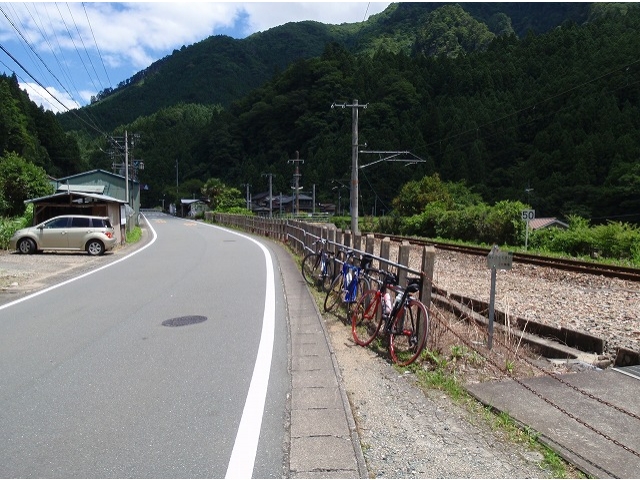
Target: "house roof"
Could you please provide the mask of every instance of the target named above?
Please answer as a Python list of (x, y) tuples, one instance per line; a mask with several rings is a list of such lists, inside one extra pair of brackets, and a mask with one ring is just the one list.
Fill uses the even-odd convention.
[(199, 203), (206, 204), (206, 202), (200, 199), (181, 199), (181, 204), (190, 205), (195, 203)]
[[(91, 174), (98, 173), (109, 176), (115, 177), (121, 179), (125, 179), (125, 176), (113, 173), (106, 170), (100, 169), (94, 169), (65, 177), (59, 178), (55, 180), (59, 183), (64, 183), (64, 181), (85, 177)], [(132, 179), (134, 178), (129, 177), (129, 181), (136, 183), (139, 183), (138, 180)]]
[(71, 200), (72, 202), (81, 203), (91, 203), (91, 201), (99, 201), (125, 204), (128, 202), (106, 195), (96, 194), (83, 192), (69, 191), (63, 191), (51, 195), (30, 199), (24, 201), (25, 204), (42, 202), (42, 201), (59, 199), (65, 197), (76, 197), (76, 200)]
[(543, 228), (554, 227), (567, 228), (570, 226), (554, 217), (549, 217), (547, 218), (536, 218), (529, 221), (529, 228), (533, 230)]
[(60, 192), (70, 192), (68, 191), (78, 192), (98, 194), (103, 194), (105, 189), (105, 185), (74, 185), (64, 184), (58, 186), (57, 191)]

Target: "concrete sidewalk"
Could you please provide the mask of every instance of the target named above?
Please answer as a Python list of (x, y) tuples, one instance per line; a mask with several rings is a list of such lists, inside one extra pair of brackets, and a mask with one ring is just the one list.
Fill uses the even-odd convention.
[(368, 474), (351, 410), (328, 334), (314, 300), (292, 256), (279, 244), (271, 243), (272, 249), (277, 256), (283, 279), (290, 321), (291, 343), (291, 367), (292, 383), (289, 473), (291, 478), (367, 478)]
[(556, 452), (587, 474), (596, 478), (640, 478), (640, 380), (613, 370), (605, 370), (568, 374), (559, 376), (567, 385), (551, 377), (543, 377), (520, 380), (525, 387), (512, 380), (477, 384), (467, 389), (481, 402), (509, 415), (516, 420), (540, 433), (540, 439)]

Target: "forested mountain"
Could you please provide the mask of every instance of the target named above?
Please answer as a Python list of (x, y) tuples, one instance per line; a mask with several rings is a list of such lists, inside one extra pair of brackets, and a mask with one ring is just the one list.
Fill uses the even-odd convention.
[[(120, 125), (178, 103), (217, 104), (226, 106), (262, 84), (297, 60), (318, 57), (328, 43), (338, 43), (355, 55), (365, 54), (369, 56), (381, 49), (391, 52), (411, 53), (418, 35), (440, 37), (450, 29), (443, 18), (430, 19), (430, 14), (448, 4), (423, 2), (407, 3), (391, 4), (388, 9), (364, 22), (353, 24), (327, 25), (310, 21), (290, 23), (261, 32), (240, 40), (220, 35), (210, 37), (193, 45), (176, 50), (173, 54), (157, 61), (115, 88), (100, 92), (91, 106), (84, 108), (91, 117), (90, 123), (108, 131)], [(495, 34), (513, 33), (523, 37), (528, 31), (543, 33), (567, 21), (582, 23), (588, 18), (589, 4), (583, 3), (460, 3), (461, 8), (470, 18)], [(65, 130), (87, 128), (74, 113), (59, 115)], [(435, 55), (447, 47), (426, 52)], [(467, 45), (469, 51), (474, 49), (474, 45)]]
[[(443, 4), (401, 3), (361, 24), (330, 26), (309, 22), (285, 25), (240, 41), (216, 36), (190, 47), (185, 47), (85, 109), (58, 117), (68, 131), (87, 124), (70, 122), (88, 113), (111, 136), (133, 131), (141, 136), (131, 155), (146, 162), (139, 179), (150, 188), (143, 193), (143, 205), (151, 206), (198, 194), (202, 184), (212, 176), (243, 190), (247, 184), (254, 193), (268, 190), (268, 174), (273, 174), (274, 193), (290, 194), (294, 166), (288, 161), (300, 152), (303, 192), (310, 194), (314, 186), (319, 201), (332, 202), (347, 198), (351, 160), (352, 109), (330, 108), (333, 102), (368, 104), (359, 113), (359, 144), (367, 143), (367, 150), (390, 151), (407, 150), (427, 162), (412, 166), (383, 162), (360, 169), (361, 214), (390, 213), (392, 200), (406, 182), (437, 173), (445, 181), (464, 182), (486, 201), (521, 200), (533, 206), (539, 216), (578, 214), (599, 221), (609, 218), (640, 222), (640, 35), (640, 8), (631, 3), (602, 4), (498, 3)], [(81, 141), (82, 165), (110, 169), (111, 159), (102, 152), (108, 146), (90, 138), (95, 132), (74, 132)], [(361, 166), (376, 160), (376, 156), (361, 154)]]
[(46, 111), (31, 101), (26, 93), (20, 90), (18, 79), (14, 76), (8, 77), (0, 74), (0, 158), (10, 152), (14, 152), (35, 165), (44, 168), (50, 175), (55, 176), (70, 172), (80, 171), (87, 166), (82, 164), (79, 147), (74, 137), (66, 134), (55, 115), (50, 111)]

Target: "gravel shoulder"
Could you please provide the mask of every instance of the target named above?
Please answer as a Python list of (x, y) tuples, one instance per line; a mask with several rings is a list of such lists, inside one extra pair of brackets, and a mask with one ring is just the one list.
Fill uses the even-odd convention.
[(502, 431), (494, 428), (480, 416), (455, 403), (443, 392), (436, 390), (424, 391), (416, 386), (414, 374), (396, 369), (370, 349), (359, 347), (350, 338), (350, 330), (339, 320), (326, 315), (325, 320), (358, 430), (363, 452), (371, 478), (553, 478), (553, 473), (542, 468), (543, 455), (522, 443), (516, 443)]

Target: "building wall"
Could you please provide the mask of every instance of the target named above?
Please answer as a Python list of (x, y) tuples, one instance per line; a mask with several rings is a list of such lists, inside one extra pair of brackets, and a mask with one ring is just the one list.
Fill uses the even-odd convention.
[[(103, 194), (121, 200), (126, 200), (126, 182), (125, 177), (102, 170), (92, 170), (57, 180), (57, 186), (66, 185), (97, 185), (104, 186)], [(128, 225), (128, 229), (137, 224), (140, 211), (140, 183), (129, 179), (129, 202), (135, 213), (133, 217), (134, 220), (132, 226)]]

